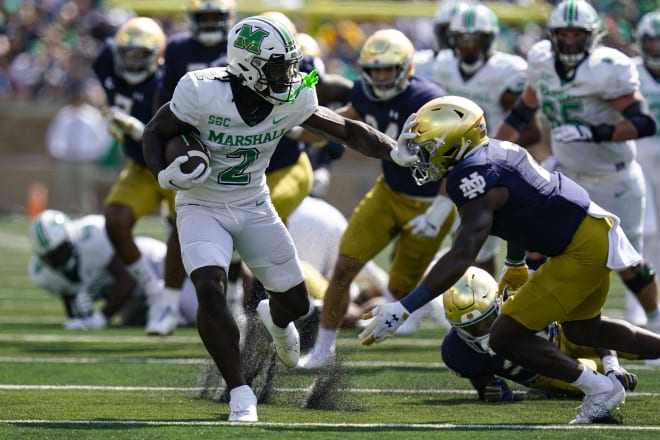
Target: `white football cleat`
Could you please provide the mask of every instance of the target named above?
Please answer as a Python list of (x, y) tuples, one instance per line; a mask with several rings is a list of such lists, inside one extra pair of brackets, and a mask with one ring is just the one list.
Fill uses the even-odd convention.
[(626, 394), (623, 386), (612, 374), (608, 376), (613, 385), (611, 389), (601, 393), (585, 396), (580, 407), (581, 411), (576, 418), (571, 421), (570, 424), (587, 424), (592, 423), (597, 419), (607, 416), (609, 412), (617, 408), (620, 404), (624, 402)]
[(335, 357), (335, 350), (325, 350), (317, 349), (315, 345), (314, 348), (306, 355), (301, 358), (297, 366), (304, 369), (314, 369), (323, 368), (329, 366), (334, 361)]
[(258, 420), (256, 405), (257, 405), (257, 399), (254, 393), (249, 386), (244, 385), (230, 390), (230, 403), (229, 401), (230, 411), (228, 421), (251, 422), (257, 422)]
[(178, 306), (180, 293), (178, 290), (165, 288), (160, 295), (151, 298), (149, 304), (147, 324), (145, 330), (148, 335), (157, 336), (164, 336), (171, 335), (177, 327), (179, 320)]
[(290, 368), (294, 368), (298, 363), (300, 355), (300, 341), (299, 334), (295, 325), (291, 322), (284, 328), (279, 327), (274, 324), (270, 313), (269, 300), (264, 298), (258, 305), (256, 309), (257, 313), (261, 319), (272, 338), (276, 349), (277, 356), (283, 364)]

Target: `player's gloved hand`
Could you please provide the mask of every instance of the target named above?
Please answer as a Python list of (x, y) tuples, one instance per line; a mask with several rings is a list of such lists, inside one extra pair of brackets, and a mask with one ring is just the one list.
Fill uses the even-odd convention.
[(634, 374), (629, 372), (622, 367), (619, 367), (615, 370), (611, 370), (606, 373), (607, 376), (614, 376), (623, 386), (626, 391), (634, 391), (637, 385), (638, 381), (637, 376)]
[(93, 298), (88, 292), (84, 291), (80, 291), (75, 297), (72, 303), (72, 312), (74, 316), (81, 317), (85, 317), (91, 315), (93, 312)]
[(580, 141), (589, 141), (593, 140), (593, 133), (590, 127), (585, 125), (579, 125), (567, 124), (565, 125), (561, 125), (552, 129), (551, 134), (552, 139), (564, 143)]
[(158, 173), (158, 181), (160, 186), (165, 189), (172, 190), (183, 191), (188, 190), (207, 179), (211, 172), (211, 167), (201, 163), (197, 168), (190, 173), (185, 173), (181, 170), (180, 165), (188, 160), (188, 156), (179, 156), (172, 161), (169, 165)]
[(488, 402), (509, 402), (514, 401), (514, 396), (506, 381), (501, 378), (495, 378), (487, 383), (485, 387), (481, 390), (478, 390), (479, 399)]
[(100, 311), (96, 311), (91, 315), (87, 317), (81, 318), (71, 318), (67, 320), (64, 324), (64, 328), (67, 330), (87, 330), (102, 329), (106, 328), (108, 324), (107, 319), (104, 314)]
[(321, 198), (327, 195), (329, 189), (330, 181), (330, 172), (326, 167), (321, 167), (314, 170), (313, 175), (313, 185), (311, 193), (313, 196)]
[(420, 162), (419, 156), (408, 148), (408, 142), (417, 136), (412, 130), (418, 122), (414, 120), (416, 114), (412, 113), (405, 122), (397, 141), (398, 147), (390, 151), (390, 156), (394, 162), (403, 167), (415, 165)]
[(366, 346), (370, 346), (374, 343), (380, 343), (394, 333), (404, 322), (410, 316), (410, 312), (402, 305), (400, 301), (388, 303), (378, 306), (360, 317), (364, 320), (373, 318), (367, 326), (358, 336), (361, 343)]
[(405, 225), (411, 232), (415, 236), (423, 238), (433, 238), (437, 236), (441, 227), (447, 218), (453, 212), (453, 203), (447, 196), (437, 196), (424, 213), (417, 216), (412, 219)]
[(107, 117), (109, 124), (108, 130), (112, 136), (117, 138), (117, 134), (121, 133), (122, 138), (124, 132), (137, 141), (141, 141), (145, 125), (138, 119), (128, 114), (120, 108), (115, 106), (113, 106), (108, 109), (106, 117)]
[(529, 277), (528, 268), (524, 261), (520, 262), (511, 262), (506, 260), (504, 264), (498, 285), (498, 295), (502, 296), (505, 289), (508, 291), (517, 291), (526, 283)]

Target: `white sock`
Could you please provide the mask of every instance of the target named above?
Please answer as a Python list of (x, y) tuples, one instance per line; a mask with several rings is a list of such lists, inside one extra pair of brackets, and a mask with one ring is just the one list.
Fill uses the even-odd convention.
[(575, 381), (570, 383), (572, 385), (583, 391), (585, 395), (592, 395), (608, 391), (613, 387), (611, 380), (606, 376), (588, 367), (582, 366), (582, 371), (579, 377)]
[(145, 255), (141, 255), (139, 259), (127, 267), (128, 272), (134, 277), (140, 286), (144, 289), (145, 293), (148, 298), (159, 293), (161, 290), (161, 281), (156, 274), (149, 261)]
[(335, 352), (335, 346), (338, 330), (334, 329), (327, 329), (319, 325), (316, 342), (314, 347), (315, 351), (328, 352)]
[(230, 400), (235, 399), (233, 398), (238, 396), (237, 395), (245, 393), (252, 393), (252, 392), (251, 388), (247, 385), (244, 385), (233, 388), (230, 392)]
[(617, 356), (616, 356), (607, 355), (602, 357), (601, 361), (603, 366), (603, 369), (606, 373), (610, 371), (618, 371), (620, 367), (619, 361)]

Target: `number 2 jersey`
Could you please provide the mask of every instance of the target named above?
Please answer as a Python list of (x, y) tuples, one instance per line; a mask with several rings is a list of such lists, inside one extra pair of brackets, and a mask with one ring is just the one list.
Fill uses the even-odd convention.
[(509, 198), (505, 204), (494, 213), (492, 228), (490, 233), (530, 251), (534, 251), (550, 256), (557, 256), (568, 245), (578, 227), (586, 216), (590, 204), (590, 200), (586, 190), (561, 173), (548, 171), (542, 168), (538, 164), (525, 149), (513, 143), (490, 139), (487, 146), (478, 147), (465, 158), (455, 164), (447, 175), (447, 191), (452, 200), (459, 208), (466, 203), (484, 195), (490, 190), (497, 187), (505, 187), (509, 189)]
[(198, 129), (202, 140), (210, 151), (212, 172), (208, 179), (190, 190), (177, 192), (177, 204), (200, 204), (220, 206), (255, 202), (264, 199), (268, 193), (265, 176), (265, 171), (277, 144), (286, 131), (306, 121), (314, 112), (318, 105), (315, 89), (306, 87), (301, 90), (293, 104), (275, 105), (268, 117), (251, 127), (243, 119), (237, 109), (226, 69), (218, 67), (190, 72), (180, 79), (169, 106), (176, 117)]

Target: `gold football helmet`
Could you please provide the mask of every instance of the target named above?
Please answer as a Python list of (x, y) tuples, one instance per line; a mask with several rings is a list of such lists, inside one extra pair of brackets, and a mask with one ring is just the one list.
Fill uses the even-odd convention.
[(443, 295), (443, 301), (446, 317), (459, 336), (474, 349), (481, 352), (490, 352), (488, 342), (490, 326), (499, 312), (498, 291), (498, 285), (494, 278), (484, 270), (473, 266), (468, 268), (463, 276), (450, 288)]
[[(409, 79), (414, 73), (413, 57), (414, 53), (414, 47), (410, 40), (400, 31), (393, 29), (384, 29), (376, 32), (366, 40), (361, 50), (358, 62), (361, 71), (362, 85), (367, 96), (371, 99), (378, 101), (390, 99), (399, 94), (408, 87)], [(396, 70), (394, 78), (384, 80), (377, 80), (372, 77), (371, 70), (391, 68)]]
[(415, 118), (416, 124), (412, 130), (417, 136), (408, 142), (408, 149), (419, 156), (421, 162), (411, 168), (414, 179), (418, 185), (437, 180), (446, 175), (456, 161), (462, 160), (470, 151), (488, 142), (487, 129), (483, 110), (471, 100), (456, 96), (444, 96), (430, 101), (421, 107), (417, 112)]
[(190, 24), (190, 28), (193, 35), (200, 43), (206, 46), (214, 46), (226, 41), (229, 29), (235, 24), (236, 16), (236, 5), (234, 0), (189, 0), (186, 5), (186, 12)]
[(113, 51), (115, 72), (130, 84), (137, 84), (142, 82), (150, 75), (156, 71), (162, 63), (166, 40), (165, 34), (159, 24), (151, 18), (145, 17), (136, 17), (131, 19), (119, 28), (115, 35), (112, 47)]

